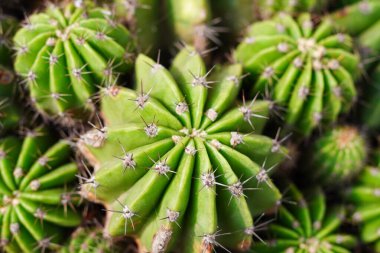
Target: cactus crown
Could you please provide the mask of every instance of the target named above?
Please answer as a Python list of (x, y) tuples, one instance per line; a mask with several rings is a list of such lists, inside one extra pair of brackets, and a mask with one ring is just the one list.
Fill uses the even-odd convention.
[(279, 145), (278, 141), (259, 135), (265, 123), (269, 104), (263, 101), (245, 101), (238, 107), (232, 107), (241, 85), (242, 70), (241, 65), (217, 66), (212, 74), (207, 72), (201, 57), (191, 48), (183, 48), (175, 58), (170, 71), (143, 54), (137, 58), (136, 67), (137, 91), (116, 87), (112, 87), (103, 90), (102, 113), (106, 125), (82, 136), (79, 146), (84, 154), (95, 165), (95, 172), (86, 180), (84, 190), (90, 190), (90, 195), (105, 203), (109, 211), (105, 229), (112, 235), (137, 234), (148, 251), (165, 252), (181, 241), (186, 242), (183, 246), (183, 252), (208, 251), (215, 246), (237, 247), (244, 248), (250, 245), (251, 239), (252, 216), (262, 212), (273, 205), (278, 199), (280, 194), (269, 178), (267, 168), (272, 167), (282, 159), (286, 150)]
[(29, 133), (23, 141), (13, 137), (9, 137), (0, 140), (0, 218), (1, 236), (0, 247), (8, 252), (37, 252), (57, 248), (57, 243), (63, 239), (63, 227), (73, 227), (80, 224), (80, 216), (73, 210), (75, 202), (72, 194), (66, 189), (75, 178), (77, 167), (74, 163), (69, 163), (70, 148), (67, 142), (63, 141), (54, 144), (53, 138), (42, 129), (37, 129)]
[(356, 241), (353, 236), (339, 233), (337, 231), (345, 218), (345, 212), (343, 206), (330, 207), (327, 205), (324, 193), (319, 188), (312, 190), (310, 194), (305, 197), (294, 185), (290, 185), (288, 189), (289, 200), (279, 207), (276, 221), (269, 225), (269, 234), (272, 236), (265, 242), (259, 243), (252, 248), (252, 253), (293, 253), (297, 252), (314, 253), (330, 252), (333, 253), (349, 253), (351, 248), (355, 247)]
[(326, 185), (330, 185), (331, 186), (343, 183), (357, 175), (363, 167), (367, 156), (367, 150), (366, 143), (364, 139), (356, 128), (351, 126), (341, 126), (327, 132), (316, 141), (312, 150), (313, 164), (313, 170), (312, 175), (320, 182)]
[(348, 192), (348, 199), (351, 204), (353, 204), (354, 212), (351, 219), (356, 223), (361, 224), (361, 237), (364, 242), (370, 244), (374, 244), (375, 252), (380, 252), (380, 167), (380, 153), (378, 149), (374, 155), (373, 166), (366, 166), (354, 185)]
[(237, 60), (242, 63), (247, 71), (251, 73), (256, 80), (253, 90), (266, 92), (281, 106), (285, 106), (287, 110), (286, 115), (286, 122), (304, 134), (308, 134), (322, 122), (326, 123), (335, 121), (340, 112), (347, 112), (356, 97), (356, 90), (353, 81), (358, 68), (358, 57), (352, 53), (352, 41), (350, 37), (344, 34), (334, 32), (334, 28), (330, 20), (324, 20), (316, 27), (308, 14), (300, 15), (297, 21), (287, 14), (281, 14), (272, 19), (256, 23), (249, 27), (247, 36), (237, 49), (236, 54)]
[(98, 86), (114, 82), (117, 71), (124, 71), (130, 67), (132, 54), (134, 46), (130, 35), (126, 28), (114, 22), (108, 9), (77, 7), (69, 4), (64, 9), (53, 5), (49, 6), (45, 12), (35, 14), (27, 18), (23, 26), (14, 37), (14, 41), (17, 52), (15, 67), (16, 71), (24, 77), (30, 91), (31, 99), (40, 113), (50, 116), (69, 117), (77, 118), (83, 117), (83, 112), (88, 112), (92, 110), (90, 98), (96, 91)]

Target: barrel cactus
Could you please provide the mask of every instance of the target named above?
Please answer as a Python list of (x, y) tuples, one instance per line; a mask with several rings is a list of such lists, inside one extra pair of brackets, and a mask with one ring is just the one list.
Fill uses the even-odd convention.
[(143, 248), (150, 252), (166, 252), (175, 247), (180, 247), (183, 252), (209, 252), (216, 246), (235, 248), (249, 248), (254, 230), (252, 217), (273, 206), (280, 196), (278, 189), (273, 185), (269, 177), (269, 171), (286, 155), (286, 150), (276, 140), (260, 135), (265, 123), (269, 108), (269, 103), (265, 101), (245, 101), (237, 107), (233, 106), (241, 85), (242, 69), (240, 65), (217, 66), (212, 72), (206, 72), (204, 63), (199, 54), (192, 48), (186, 47), (177, 54), (169, 71), (159, 64), (144, 55), (139, 55), (136, 62), (136, 77), (137, 91), (118, 87), (111, 87), (103, 90), (101, 111), (106, 124), (83, 135), (78, 146), (95, 168), (95, 172), (83, 181), (83, 190), (89, 198), (104, 203), (108, 214), (105, 229), (113, 236), (128, 234), (137, 236)]
[(378, 32), (380, 28), (380, 2), (376, 0), (356, 0), (352, 1), (347, 1), (346, 6), (330, 15), (333, 20), (338, 28), (354, 36), (358, 37), (359, 44), (363, 47), (366, 54), (373, 55), (380, 52), (380, 36)]
[(281, 14), (273, 19), (255, 23), (249, 28), (247, 36), (237, 49), (235, 54), (237, 61), (241, 62), (246, 70), (255, 80), (253, 92), (264, 92), (274, 100), (277, 104), (286, 108), (286, 123), (292, 126), (302, 134), (307, 135), (317, 126), (321, 123), (334, 122), (340, 113), (348, 111), (356, 97), (356, 92), (354, 80), (358, 71), (357, 67), (359, 62), (358, 56), (352, 53), (352, 39), (347, 35), (340, 33), (335, 33), (331, 21), (327, 19), (318, 24), (313, 23), (308, 14), (303, 14), (296, 20), (286, 14)]
[(355, 184), (347, 193), (348, 199), (354, 208), (352, 219), (355, 223), (360, 224), (361, 238), (366, 244), (373, 244), (375, 252), (380, 252), (380, 166), (380, 152), (377, 150), (374, 155), (374, 159), (373, 166), (366, 166), (362, 173), (359, 176)]
[(360, 172), (363, 167), (366, 160), (367, 152), (367, 146), (364, 138), (355, 127), (349, 126), (339, 126), (323, 134), (314, 144), (311, 152), (312, 160), (312, 169), (307, 171), (315, 177), (318, 182), (328, 186), (332, 186), (346, 182), (351, 179)]
[(288, 193), (290, 201), (279, 207), (277, 219), (268, 226), (270, 237), (261, 243), (254, 245), (251, 251), (253, 253), (291, 253), (295, 252), (316, 253), (350, 253), (356, 242), (355, 237), (347, 234), (342, 234), (338, 232), (346, 216), (343, 205), (331, 207), (327, 204), (325, 195), (320, 188), (312, 189), (305, 197), (294, 185), (290, 185), (288, 189)]
[(0, 241), (0, 250), (13, 253), (20, 252), (43, 252), (49, 249), (57, 249), (64, 236), (65, 228), (78, 226), (81, 220), (79, 214), (72, 209), (77, 201), (75, 196), (70, 191), (70, 187), (76, 177), (78, 171), (76, 165), (69, 160), (70, 154), (70, 147), (66, 141), (60, 141), (54, 144), (54, 138), (42, 129), (31, 130), (23, 140), (15, 137), (7, 137), (0, 140), (0, 226), (1, 230)]
[(15, 35), (14, 41), (17, 52), (15, 63), (15, 70), (23, 77), (30, 91), (31, 99), (38, 111), (45, 116), (52, 117), (68, 122), (72, 119), (84, 119), (93, 109), (90, 98), (97, 90), (99, 86), (114, 82), (119, 71), (130, 69), (134, 44), (128, 30), (124, 27), (114, 22), (109, 10), (98, 8), (89, 8), (68, 4), (62, 7), (51, 5), (44, 11), (28, 17), (24, 25)]

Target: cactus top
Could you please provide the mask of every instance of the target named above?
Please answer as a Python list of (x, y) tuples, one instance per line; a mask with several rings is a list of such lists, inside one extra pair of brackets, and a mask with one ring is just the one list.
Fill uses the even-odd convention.
[(83, 153), (95, 165), (95, 172), (84, 183), (84, 190), (90, 190), (90, 196), (104, 202), (109, 210), (105, 229), (112, 235), (136, 234), (140, 237), (140, 241), (146, 250), (154, 252), (165, 252), (174, 246), (183, 248), (183, 252), (210, 252), (215, 245), (234, 248), (245, 248), (250, 245), (252, 232), (254, 232), (252, 216), (262, 212), (273, 205), (281, 195), (271, 181), (267, 170), (282, 160), (286, 151), (280, 145), (280, 141), (260, 135), (268, 113), (269, 102), (262, 101), (245, 101), (237, 107), (233, 106), (241, 84), (242, 67), (238, 65), (218, 66), (207, 73), (203, 60), (192, 48), (183, 48), (175, 58), (169, 71), (161, 65), (144, 55), (138, 56), (136, 64), (137, 91), (116, 87), (110, 87), (103, 90), (102, 110), (105, 126), (84, 135), (79, 145)]
[(54, 145), (54, 139), (42, 129), (37, 129), (28, 133), (23, 141), (13, 137), (8, 137), (0, 140), (0, 248), (8, 252), (37, 252), (57, 248), (57, 243), (62, 241), (65, 227), (73, 227), (79, 225), (81, 216), (73, 210), (75, 202), (69, 187), (74, 180), (78, 170), (76, 164), (69, 161), (71, 151), (67, 141), (61, 141)]
[(349, 109), (356, 97), (356, 92), (354, 80), (358, 71), (358, 57), (353, 53), (352, 40), (349, 36), (341, 33), (335, 33), (332, 22), (327, 19), (316, 25), (308, 14), (300, 15), (297, 21), (287, 14), (280, 14), (275, 18), (256, 23), (249, 27), (247, 35), (243, 42), (239, 45), (236, 51), (236, 57), (252, 75), (255, 80), (254, 91), (264, 92), (280, 105), (286, 107), (286, 122), (304, 134), (308, 134), (320, 123), (334, 122), (340, 112), (345, 112)]
[(45, 12), (35, 14), (27, 18), (23, 26), (15, 35), (14, 42), (17, 52), (15, 63), (15, 70), (24, 77), (30, 91), (31, 99), (39, 111), (45, 115), (78, 118), (83, 117), (83, 112), (92, 109), (89, 98), (97, 91), (97, 87), (101, 86), (108, 82), (113, 82), (118, 71), (125, 71), (131, 66), (134, 44), (130, 34), (126, 28), (114, 22), (108, 9), (77, 7), (70, 4), (63, 9), (57, 6), (52, 5), (47, 8)]

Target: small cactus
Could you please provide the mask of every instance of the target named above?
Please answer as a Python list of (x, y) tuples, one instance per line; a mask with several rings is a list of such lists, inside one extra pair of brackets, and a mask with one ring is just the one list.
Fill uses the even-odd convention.
[(51, 4), (45, 11), (28, 17), (23, 26), (15, 35), (14, 41), (17, 52), (15, 63), (15, 70), (22, 76), (30, 91), (31, 99), (38, 111), (45, 116), (54, 117), (65, 122), (67, 118), (83, 119), (94, 109), (90, 100), (92, 95), (96, 92), (99, 86), (114, 82), (118, 71), (124, 71), (131, 67), (131, 60), (134, 44), (127, 29), (113, 21), (109, 10), (82, 6), (77, 7), (71, 3), (62, 8)]
[(347, 196), (350, 203), (353, 204), (354, 210), (352, 217), (353, 222), (360, 225), (361, 238), (365, 244), (373, 244), (375, 252), (380, 252), (380, 166), (380, 153), (377, 149), (375, 153), (373, 166), (366, 166), (354, 185), (348, 192)]
[(378, 32), (380, 28), (380, 2), (376, 0), (362, 0), (358, 1), (354, 1), (354, 3), (347, 2), (345, 7), (339, 10), (334, 13), (330, 14), (331, 17), (334, 21), (338, 29), (342, 30), (347, 33), (352, 35), (358, 37), (358, 41), (361, 47), (363, 47), (365, 54), (373, 55), (380, 52), (380, 35)]
[(13, 137), (0, 138), (0, 226), (1, 230), (0, 239), (0, 251), (11, 252), (43, 252), (48, 249), (57, 249), (59, 242), (63, 240), (64, 228), (77, 227), (81, 220), (79, 214), (73, 210), (75, 202), (74, 196), (66, 190), (74, 180), (78, 170), (76, 164), (69, 161), (70, 147), (66, 141), (60, 141), (54, 144), (54, 138), (42, 129), (37, 129), (28, 133), (24, 140)]
[(334, 186), (346, 182), (351, 179), (360, 172), (363, 167), (366, 160), (367, 152), (367, 148), (365, 140), (356, 128), (351, 126), (340, 126), (324, 133), (321, 137), (317, 139), (313, 146), (311, 154), (312, 158), (312, 168), (308, 169), (307, 173), (312, 174), (318, 182), (327, 186)]
[(246, 37), (236, 50), (236, 58), (251, 75), (255, 80), (253, 92), (263, 92), (270, 97), (280, 106), (286, 107), (286, 123), (305, 135), (309, 135), (314, 128), (322, 123), (334, 122), (340, 113), (348, 111), (356, 97), (357, 92), (354, 83), (354, 79), (358, 72), (359, 57), (352, 53), (352, 39), (347, 35), (339, 33), (334, 33), (334, 28), (330, 20), (326, 19), (319, 24), (314, 24), (308, 14), (300, 15), (297, 21), (287, 14), (281, 14), (273, 19), (255, 23), (250, 27)]
[(108, 211), (105, 229), (113, 236), (128, 234), (137, 235), (144, 249), (150, 252), (166, 252), (175, 247), (181, 247), (182, 252), (209, 252), (217, 246), (243, 249), (249, 247), (252, 237), (253, 216), (261, 213), (274, 205), (281, 195), (269, 178), (269, 171), (284, 158), (287, 151), (276, 140), (260, 135), (265, 123), (269, 108), (269, 103), (265, 101), (245, 101), (237, 107), (233, 106), (241, 85), (242, 69), (241, 65), (216, 66), (212, 73), (207, 72), (203, 61), (198, 53), (192, 48), (187, 47), (181, 50), (175, 58), (170, 71), (144, 55), (138, 56), (136, 64), (136, 75), (137, 91), (118, 87), (104, 88), (101, 110), (106, 124), (83, 135), (78, 145), (82, 152), (95, 167), (95, 172), (83, 181), (83, 191), (87, 192), (89, 198), (104, 203)]
[(343, 206), (339, 205), (334, 207), (329, 206), (326, 202), (326, 197), (320, 188), (314, 189), (305, 196), (294, 185), (290, 185), (287, 193), (289, 200), (278, 208), (277, 219), (269, 225), (268, 231), (271, 236), (260, 243), (253, 246), (251, 253), (293, 253), (297, 252), (312, 253), (350, 253), (352, 248), (356, 245), (356, 240), (354, 236), (337, 232), (342, 224), (346, 216)]

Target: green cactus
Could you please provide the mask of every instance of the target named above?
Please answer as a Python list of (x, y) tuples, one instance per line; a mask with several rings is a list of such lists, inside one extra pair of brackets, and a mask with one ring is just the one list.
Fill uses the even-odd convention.
[(354, 212), (351, 219), (356, 223), (360, 224), (361, 238), (366, 244), (373, 244), (375, 252), (380, 252), (380, 152), (377, 150), (374, 155), (374, 166), (366, 166), (354, 185), (347, 193), (348, 199), (354, 208)]
[(69, 161), (69, 157), (71, 152), (69, 144), (65, 141), (54, 142), (54, 138), (43, 129), (37, 129), (29, 132), (23, 140), (13, 137), (7, 137), (0, 140), (0, 208), (1, 248), (8, 252), (38, 252), (59, 247), (57, 244), (62, 240), (64, 229), (79, 225), (81, 220), (79, 214), (72, 209), (77, 201), (75, 196), (66, 189), (74, 180), (78, 171), (76, 164)]
[(203, 61), (198, 53), (192, 48), (187, 47), (181, 50), (175, 58), (170, 71), (144, 55), (139, 55), (136, 64), (136, 77), (137, 91), (116, 87), (104, 88), (101, 110), (106, 125), (83, 135), (78, 146), (95, 168), (94, 174), (84, 181), (83, 190), (87, 192), (90, 198), (104, 203), (109, 211), (106, 223), (106, 231), (113, 235), (133, 234), (138, 236), (144, 249), (153, 252), (165, 252), (174, 247), (181, 247), (182, 252), (208, 252), (215, 246), (219, 246), (244, 249), (250, 246), (254, 216), (271, 207), (279, 199), (280, 194), (269, 178), (268, 171), (283, 159), (287, 151), (280, 146), (280, 142), (261, 135), (269, 109), (269, 103), (264, 101), (246, 101), (238, 107), (233, 107), (241, 85), (242, 68), (239, 64), (224, 66), (217, 66), (211, 75), (206, 69)]
[(367, 154), (367, 148), (365, 140), (355, 127), (347, 126), (339, 126), (325, 133), (314, 143), (311, 154), (312, 158), (312, 168), (306, 172), (312, 174), (316, 178), (319, 183), (330, 186), (337, 185), (346, 182), (351, 179), (360, 172), (364, 165)]
[(97, 91), (98, 87), (114, 81), (118, 71), (124, 71), (131, 67), (131, 60), (134, 44), (127, 29), (113, 21), (109, 10), (97, 8), (75, 7), (71, 3), (62, 8), (58, 6), (50, 5), (45, 12), (35, 14), (29, 17), (24, 25), (15, 35), (14, 42), (17, 49), (17, 56), (15, 62), (15, 70), (24, 77), (30, 91), (31, 99), (38, 111), (44, 115), (66, 121), (70, 119), (83, 119), (94, 109), (90, 100), (92, 95)]
[(315, 25), (308, 14), (303, 14), (296, 20), (285, 13), (270, 20), (255, 23), (251, 26), (245, 39), (238, 47), (235, 54), (237, 59), (252, 76), (255, 80), (253, 92), (266, 92), (278, 105), (286, 107), (286, 123), (305, 135), (310, 134), (313, 129), (321, 123), (334, 122), (340, 113), (348, 111), (356, 97), (356, 92), (354, 80), (358, 72), (359, 57), (352, 53), (352, 41), (350, 37), (342, 33), (335, 34), (332, 23), (328, 20), (323, 20), (320, 24)]
[(309, 253), (350, 253), (352, 248), (356, 245), (356, 241), (355, 237), (347, 234), (342, 234), (337, 231), (341, 226), (346, 215), (343, 206), (339, 205), (331, 207), (327, 204), (325, 195), (320, 188), (314, 189), (305, 196), (293, 185), (290, 185), (288, 189), (290, 201), (288, 201), (278, 208), (277, 220), (270, 224), (268, 229), (271, 237), (260, 243), (253, 246), (251, 253)]
[(338, 28), (354, 36), (358, 37), (358, 41), (360, 45), (364, 48), (366, 54), (373, 55), (380, 52), (380, 34), (377, 32), (380, 28), (380, 2), (377, 0), (362, 0), (358, 1), (354, 1), (351, 5), (348, 1), (347, 5), (343, 8), (330, 15), (336, 24)]
[(0, 135), (4, 134), (8, 130), (17, 128), (20, 120), (20, 111), (13, 100), (16, 86), (15, 83), (15, 75), (12, 70), (12, 52), (11, 48), (12, 44), (11, 41), (14, 33), (18, 26), (17, 22), (14, 18), (0, 14)]
[(326, 0), (257, 0), (256, 7), (258, 9), (257, 11), (263, 19), (267, 19), (280, 12), (284, 12), (290, 14), (298, 13), (306, 11), (310, 11), (318, 7), (321, 8), (324, 4)]

